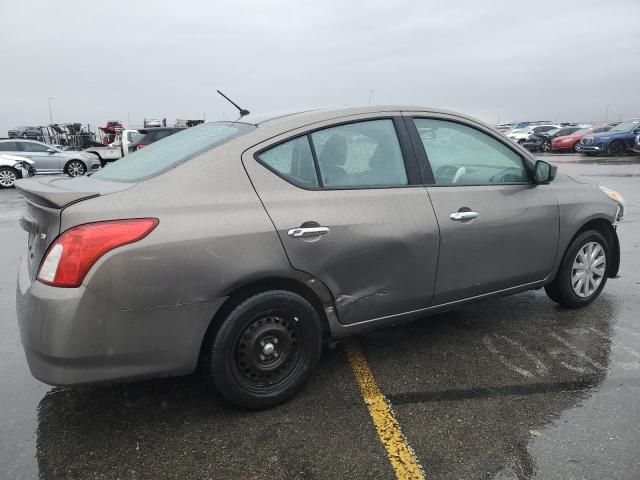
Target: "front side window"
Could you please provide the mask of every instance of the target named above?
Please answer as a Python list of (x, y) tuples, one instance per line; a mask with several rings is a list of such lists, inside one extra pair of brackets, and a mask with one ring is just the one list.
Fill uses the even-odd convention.
[(282, 143), (259, 154), (258, 158), (262, 163), (288, 181), (296, 185), (304, 187), (318, 187), (318, 182), (313, 157), (307, 135)]
[(435, 184), (442, 185), (474, 185), (508, 183), (528, 183), (528, 177), (523, 160), (519, 155), (494, 138), (478, 130), (455, 122), (439, 120), (418, 118), (414, 120), (434, 175)]
[(352, 123), (324, 129), (312, 133), (311, 137), (323, 183), (324, 187), (341, 187), (396, 186), (409, 184), (401, 149), (392, 120), (383, 119)]

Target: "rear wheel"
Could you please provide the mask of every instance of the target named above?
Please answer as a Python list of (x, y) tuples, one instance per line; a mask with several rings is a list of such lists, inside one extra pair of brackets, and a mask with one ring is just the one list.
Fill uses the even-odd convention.
[(206, 348), (207, 358), (205, 364), (207, 373), (221, 395), (235, 405), (253, 409), (265, 408), (281, 403), (296, 393), (304, 386), (320, 357), (322, 346), (322, 330), (321, 321), (317, 311), (306, 299), (295, 293), (283, 290), (270, 290), (251, 296), (240, 303), (227, 315), (214, 338)]
[(578, 140), (573, 146), (572, 151), (576, 153), (580, 152), (580, 143)]
[(83, 176), (86, 172), (86, 167), (82, 161), (78, 160), (70, 160), (65, 167), (65, 171), (69, 176), (74, 177)]
[(0, 188), (10, 188), (14, 186), (18, 178), (18, 174), (14, 168), (8, 167), (0, 167)]
[(550, 298), (561, 305), (571, 308), (578, 308), (590, 304), (600, 293), (606, 284), (609, 255), (609, 244), (602, 234), (595, 230), (588, 230), (579, 235), (569, 246), (554, 280), (544, 288)]

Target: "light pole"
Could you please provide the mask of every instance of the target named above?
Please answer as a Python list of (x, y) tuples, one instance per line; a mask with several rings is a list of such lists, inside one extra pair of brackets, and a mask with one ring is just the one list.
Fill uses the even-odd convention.
[(371, 105), (371, 102), (372, 96), (375, 91), (370, 89), (369, 94), (368, 104)]
[(52, 97), (48, 97), (48, 102), (50, 118), (50, 125), (53, 124), (52, 116), (51, 101), (52, 100), (56, 98)]
[(611, 104), (607, 104), (606, 106), (605, 117), (605, 123), (607, 123), (608, 117), (608, 113), (610, 105)]

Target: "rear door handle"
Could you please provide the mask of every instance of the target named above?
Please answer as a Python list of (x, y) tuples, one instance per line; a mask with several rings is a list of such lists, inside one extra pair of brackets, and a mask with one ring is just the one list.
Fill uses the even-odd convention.
[(320, 226), (318, 227), (301, 227), (290, 229), (288, 232), (288, 236), (295, 238), (299, 238), (315, 236), (320, 236), (329, 233), (330, 229), (327, 227)]
[(449, 215), (449, 218), (454, 221), (466, 221), (474, 219), (478, 217), (479, 213), (471, 211), (461, 211), (463, 212), (457, 211), (459, 212), (454, 212)]

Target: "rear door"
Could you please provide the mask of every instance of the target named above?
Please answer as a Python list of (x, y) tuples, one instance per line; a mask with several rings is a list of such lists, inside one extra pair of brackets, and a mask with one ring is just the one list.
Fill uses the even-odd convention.
[(438, 228), (433, 210), (418, 177), (417, 165), (401, 117), (387, 114), (381, 117), (370, 115), (355, 116), (337, 126), (333, 121), (316, 124), (313, 131), (302, 129), (263, 143), (245, 152), (243, 162), (253, 184), (276, 228), (293, 268), (306, 272), (324, 283), (333, 293), (339, 319), (344, 324), (353, 324), (377, 318), (386, 317), (426, 307), (432, 298), (438, 254)]
[(523, 156), (506, 139), (478, 124), (466, 123), (455, 117), (433, 116), (426, 118), (411, 115), (407, 123), (421, 160), (426, 162), (427, 176), (431, 178), (427, 189), (440, 227), (440, 254), (433, 304), (441, 304), (537, 282), (545, 278), (553, 268), (558, 243), (559, 227), (559, 211), (557, 201), (549, 186), (533, 184)]

